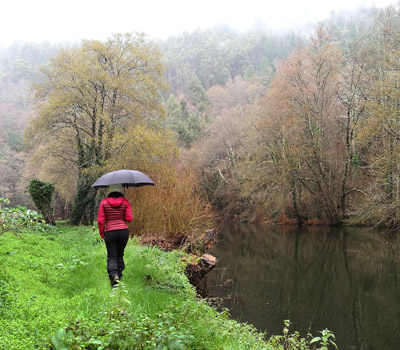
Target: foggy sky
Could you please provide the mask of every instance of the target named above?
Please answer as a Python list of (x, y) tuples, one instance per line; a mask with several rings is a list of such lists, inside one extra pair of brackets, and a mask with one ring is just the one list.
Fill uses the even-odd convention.
[(295, 29), (302, 25), (313, 24), (328, 17), (332, 11), (339, 12), (345, 9), (354, 9), (360, 6), (371, 7), (383, 7), (395, 3), (394, 0), (250, 0), (205, 0), (201, 1), (185, 0), (117, 0), (111, 1), (97, 0), (7, 0), (1, 7), (0, 34), (0, 45), (7, 45), (15, 41), (32, 41), (37, 42), (50, 41), (54, 43), (65, 41), (79, 41), (83, 39), (105, 39), (115, 32), (130, 32), (135, 31), (144, 32), (151, 37), (164, 39), (171, 35), (193, 30), (210, 28), (216, 25), (225, 25), (238, 30), (249, 30), (256, 24), (270, 30), (282, 30)]

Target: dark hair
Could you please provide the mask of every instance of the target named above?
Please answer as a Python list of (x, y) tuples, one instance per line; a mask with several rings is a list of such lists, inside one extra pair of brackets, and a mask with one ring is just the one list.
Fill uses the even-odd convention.
[(122, 193), (118, 192), (112, 192), (110, 193), (109, 193), (107, 197), (115, 198), (124, 197)]

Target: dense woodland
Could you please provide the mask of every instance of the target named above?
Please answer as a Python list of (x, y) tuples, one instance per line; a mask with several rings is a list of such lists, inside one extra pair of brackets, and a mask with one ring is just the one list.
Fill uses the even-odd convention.
[(93, 220), (99, 196), (89, 187), (99, 175), (111, 170), (130, 168), (144, 171), (156, 181), (156, 187), (131, 190), (126, 194), (134, 203), (134, 214), (142, 218), (134, 223), (137, 232), (172, 233), (203, 229), (215, 214), (233, 219), (275, 222), (378, 225), (396, 229), (400, 224), (400, 169), (399, 165), (400, 117), (400, 7), (393, 6), (382, 10), (366, 9), (350, 15), (336, 14), (317, 26), (309, 37), (295, 33), (273, 34), (261, 29), (240, 33), (224, 27), (178, 35), (161, 42), (155, 42), (140, 34), (113, 35), (105, 42), (93, 41), (55, 45), (48, 43), (17, 43), (0, 49), (0, 197), (9, 198), (12, 205), (31, 205), (25, 189), (32, 177), (55, 183), (56, 193), (54, 200), (57, 218), (70, 219), (73, 224), (88, 223)]

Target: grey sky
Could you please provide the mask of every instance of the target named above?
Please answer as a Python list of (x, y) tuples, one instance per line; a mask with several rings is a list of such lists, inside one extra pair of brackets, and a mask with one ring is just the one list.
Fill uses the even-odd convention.
[(328, 17), (332, 10), (338, 12), (342, 9), (353, 9), (362, 5), (366, 7), (374, 6), (382, 7), (396, 2), (392, 0), (253, 0), (204, 0), (200, 1), (182, 0), (65, 0), (7, 0), (2, 3), (1, 9), (0, 32), (0, 45), (7, 45), (16, 40), (41, 42), (48, 40), (53, 42), (70, 41), (77, 41), (83, 39), (104, 39), (116, 32), (126, 32), (135, 31), (144, 32), (153, 38), (165, 38), (172, 34), (178, 34), (184, 31), (192, 31), (199, 28), (203, 29), (219, 25), (227, 25), (235, 29), (243, 30), (252, 28), (257, 23), (263, 23), (266, 28), (274, 29), (281, 28), (294, 28), (298, 25), (317, 21)]

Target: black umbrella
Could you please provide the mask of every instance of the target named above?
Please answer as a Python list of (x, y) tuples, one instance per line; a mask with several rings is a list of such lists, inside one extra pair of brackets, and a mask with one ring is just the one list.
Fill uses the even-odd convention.
[(103, 175), (98, 179), (97, 178), (96, 182), (91, 186), (97, 188), (105, 188), (111, 185), (116, 184), (120, 184), (125, 187), (138, 187), (148, 185), (154, 185), (154, 182), (148, 176), (143, 173), (139, 171), (133, 170), (127, 170), (123, 169), (125, 170), (120, 170), (107, 173)]

